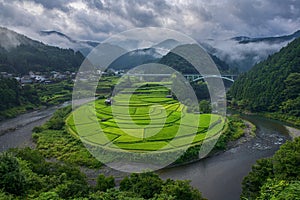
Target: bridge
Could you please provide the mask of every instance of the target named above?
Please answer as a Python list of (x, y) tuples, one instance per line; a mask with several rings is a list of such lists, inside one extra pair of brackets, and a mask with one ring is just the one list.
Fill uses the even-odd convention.
[(233, 82), (234, 82), (234, 80), (239, 76), (237, 75), (230, 74), (224, 75), (205, 75), (205, 76), (197, 74), (186, 74), (182, 75), (189, 81), (192, 82), (196, 82), (200, 80), (203, 80), (207, 78), (219, 78)]
[[(233, 82), (239, 76), (234, 74), (218, 75), (205, 75), (205, 76), (198, 74), (183, 74), (184, 77), (190, 82), (196, 82), (200, 80), (205, 80), (207, 78), (219, 78)], [(141, 77), (139, 78), (146, 77), (170, 77), (173, 75), (171, 74), (139, 74), (135, 73), (133, 74), (126, 74), (124, 75), (134, 76)]]

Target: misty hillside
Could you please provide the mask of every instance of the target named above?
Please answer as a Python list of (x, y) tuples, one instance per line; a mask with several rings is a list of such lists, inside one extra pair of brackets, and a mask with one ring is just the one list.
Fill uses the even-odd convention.
[(245, 72), (252, 68), (255, 64), (267, 59), (268, 56), (278, 52), (281, 48), (286, 46), (290, 42), (295, 39), (300, 37), (300, 31), (296, 31), (295, 33), (288, 35), (273, 37), (252, 38), (244, 36), (235, 37), (227, 40), (208, 40), (202, 44), (207, 51), (212, 54), (216, 56), (227, 63), (234, 68), (238, 68), (240, 72)]
[(300, 37), (292, 42), (286, 47), (281, 49), (280, 52), (274, 54), (264, 61), (256, 65), (248, 72), (240, 76), (235, 82), (230, 90), (230, 95), (235, 103), (239, 106), (255, 112), (263, 111), (274, 112), (281, 112), (293, 116), (300, 117), (300, 56)]
[(278, 43), (290, 41), (296, 38), (300, 37), (300, 30), (299, 30), (294, 33), (290, 35), (287, 35), (275, 37), (270, 37), (256, 38), (252, 38), (244, 36), (236, 37), (232, 38), (232, 40), (235, 40), (239, 42), (240, 44), (255, 43), (263, 42), (272, 44), (273, 43)]
[[(200, 43), (203, 47), (213, 58), (218, 66), (219, 60), (220, 60), (227, 65), (229, 65), (231, 69), (236, 69), (241, 72), (247, 71), (257, 63), (265, 60), (268, 56), (273, 54), (278, 51), (285, 46), (294, 39), (300, 37), (300, 31), (295, 32), (295, 33), (288, 35), (274, 37), (252, 38), (245, 36), (241, 36), (235, 37), (225, 40), (215, 40), (213, 39), (205, 41), (200, 41)], [(50, 40), (52, 45), (58, 45), (75, 49), (86, 55), (96, 46), (101, 42), (87, 41), (82, 41), (74, 39), (60, 32), (54, 31), (42, 31), (41, 34), (44, 38), (45, 41)], [(177, 40), (169, 39), (151, 47), (155, 48), (158, 53), (164, 55), (168, 52), (166, 50), (174, 48), (180, 44)], [(53, 43), (55, 40), (60, 42)], [(122, 68), (128, 68), (127, 66)], [(138, 62), (141, 63), (146, 63), (144, 62)]]
[(78, 69), (84, 59), (84, 57), (80, 52), (76, 52), (71, 49), (62, 49), (57, 47), (49, 46), (37, 41), (35, 41), (25, 36), (12, 31), (5, 28), (0, 28), (0, 71), (4, 71), (12, 73), (25, 74), (32, 70), (33, 71), (50, 71), (54, 70), (59, 71), (73, 71)]
[[(164, 56), (160, 59), (159, 63), (162, 64), (169, 66), (178, 71), (184, 74), (198, 74), (199, 72), (186, 60), (180, 56), (172, 52), (169, 52), (168, 54)], [(223, 73), (227, 73), (230, 71), (234, 71), (234, 69), (231, 69), (229, 65), (215, 56), (211, 54), (210, 55), (211, 57), (214, 62), (222, 74)]]
[(157, 52), (156, 49), (152, 48), (147, 48), (149, 49), (140, 49), (129, 52), (121, 56), (112, 63), (111, 64), (109, 67), (114, 69), (123, 70), (128, 70), (143, 64), (152, 63), (157, 63), (162, 56), (162, 55)]

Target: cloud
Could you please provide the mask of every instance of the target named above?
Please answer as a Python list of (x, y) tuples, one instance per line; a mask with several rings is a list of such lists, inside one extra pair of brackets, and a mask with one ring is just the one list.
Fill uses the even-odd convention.
[(201, 40), (209, 38), (224, 39), (240, 35), (244, 35), (252, 37), (281, 35), (293, 32), (299, 28), (300, 20), (300, 1), (296, 0), (255, 0), (251, 1), (245, 0), (228, 0), (224, 1), (214, 0), (208, 2), (204, 0), (154, 0), (150, 1), (138, 0), (59, 0), (52, 1), (46, 0), (0, 0), (0, 25), (8, 27), (35, 38), (40, 39), (37, 33), (42, 30), (53, 30), (60, 31), (76, 39), (91, 40), (96, 40), (101, 41), (113, 34), (121, 32), (132, 28), (153, 26), (158, 27), (163, 27), (177, 30), (187, 34), (197, 40)]

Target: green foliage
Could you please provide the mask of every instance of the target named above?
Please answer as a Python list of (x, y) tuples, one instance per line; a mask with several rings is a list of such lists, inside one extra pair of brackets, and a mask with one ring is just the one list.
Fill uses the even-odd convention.
[(299, 76), (300, 68), (300, 61), (299, 57), (300, 51), (300, 39), (296, 39), (287, 46), (281, 49), (280, 52), (268, 57), (268, 59), (256, 65), (248, 72), (240, 76), (238, 80), (235, 81), (229, 92), (229, 98), (230, 96), (237, 107), (255, 112), (280, 112), (286, 115), (290, 115), (300, 118), (299, 103), (299, 92), (300, 74)]
[(108, 177), (106, 177), (102, 174), (100, 174), (97, 179), (96, 189), (100, 191), (105, 191), (103, 192), (107, 191), (107, 190), (115, 187), (115, 182), (113, 177), (112, 176)]
[(259, 194), (260, 189), (267, 179), (268, 178), (272, 178), (273, 176), (273, 170), (272, 161), (269, 159), (262, 159), (257, 161), (255, 165), (252, 166), (252, 170), (244, 179), (242, 183), (242, 187), (243, 191), (242, 192), (242, 196), (251, 199), (255, 199)]
[(151, 173), (143, 173), (141, 174), (131, 174), (130, 177), (127, 177), (122, 180), (120, 184), (120, 190), (123, 191), (129, 191), (134, 192), (138, 194), (142, 197), (148, 199), (154, 197), (154, 195), (160, 193), (162, 188), (163, 181), (161, 180), (157, 174)]
[(233, 116), (229, 117), (227, 117), (227, 126), (225, 130), (219, 138), (214, 148), (214, 149), (218, 150), (222, 150), (226, 149), (227, 145), (229, 141), (234, 141), (238, 139), (244, 135), (244, 131), (245, 125), (243, 121), (240, 118)]
[[(9, 200), (15, 199), (56, 200), (68, 199), (81, 200), (110, 200), (114, 199), (121, 200), (186, 200), (202, 200), (201, 193), (190, 186), (188, 181), (174, 181), (170, 180), (164, 181), (160, 179), (158, 175), (151, 172), (139, 174), (131, 174), (130, 177), (125, 177), (120, 184), (120, 190), (116, 189), (113, 177), (106, 177), (100, 173), (97, 179), (97, 185), (93, 188), (89, 186), (86, 180), (86, 176), (82, 173), (78, 167), (67, 164), (59, 163), (54, 161), (48, 162), (42, 157), (38, 150), (26, 148), (24, 149), (12, 149), (10, 154), (6, 153), (0, 155), (0, 189), (0, 199)], [(10, 172), (17, 172), (22, 175), (22, 179), (6, 179), (7, 176), (17, 177)], [(16, 193), (17, 186), (21, 186), (17, 183), (22, 182), (22, 188), (19, 187)]]
[(45, 192), (43, 193), (42, 193), (36, 198), (34, 199), (37, 200), (62, 200), (56, 192)]
[(60, 184), (56, 187), (55, 187), (53, 191), (56, 193), (63, 199), (73, 198), (84, 197), (88, 196), (89, 190), (89, 188), (87, 184), (83, 184), (79, 182), (76, 181), (76, 179), (72, 179), (74, 180), (64, 182), (63, 184)]
[(9, 194), (6, 193), (0, 190), (0, 199), (3, 200), (15, 200), (16, 199), (13, 195)]
[(67, 106), (67, 107), (57, 110), (53, 115), (50, 120), (46, 122), (46, 127), (49, 129), (56, 130), (60, 130), (64, 127), (65, 123), (65, 121), (64, 121), (66, 117), (72, 110), (71, 106)]
[(277, 178), (282, 179), (289, 180), (289, 179), (293, 180), (298, 179), (296, 180), (300, 180), (300, 138), (296, 138), (293, 142), (289, 141), (287, 142), (283, 145), (281, 147), (276, 153), (273, 158), (273, 164), (274, 174), (275, 174)]
[[(0, 101), (0, 120), (8, 118), (14, 117), (19, 114), (39, 107), (40, 106), (46, 106), (55, 105), (71, 100), (73, 83), (67, 80), (47, 85), (43, 84), (37, 84), (27, 85), (21, 86), (15, 79), (5, 78), (0, 77), (0, 94), (1, 92)], [(59, 123), (57, 126), (60, 127)]]
[(138, 196), (144, 199), (159, 200), (203, 200), (201, 193), (197, 190), (190, 186), (190, 181), (183, 181), (179, 180), (175, 181), (169, 179), (165, 181), (161, 180), (158, 175), (150, 172), (139, 174), (131, 174), (130, 177), (126, 177), (121, 181), (120, 186), (120, 191), (128, 191), (140, 195)]
[(299, 170), (300, 162), (300, 138), (296, 138), (293, 142), (289, 141), (281, 146), (280, 150), (278, 150), (272, 158), (258, 160), (256, 164), (252, 167), (252, 171), (244, 178), (242, 188), (243, 186), (242, 196), (240, 197), (251, 199), (284, 199), (300, 199), (299, 193), (300, 169)]
[(168, 179), (162, 188), (162, 194), (165, 194), (173, 197), (174, 200), (201, 200), (203, 199), (201, 193), (197, 190), (190, 186), (190, 181), (176, 180), (176, 181)]
[(15, 156), (23, 160), (28, 162), (28, 164), (32, 170), (33, 172), (38, 173), (45, 174), (46, 164), (44, 158), (40, 152), (32, 149), (28, 147), (27, 147), (23, 149), (16, 149), (18, 148), (12, 149), (10, 149), (9, 152), (11, 153)]
[(48, 106), (52, 105), (56, 105), (71, 100), (72, 96), (73, 86), (74, 83), (69, 79), (67, 80), (66, 80), (50, 84), (34, 84), (33, 86), (36, 91), (38, 94), (41, 104)]
[(26, 185), (25, 181), (25, 177), (20, 168), (20, 167), (19, 163), (17, 159), (11, 155), (7, 153), (1, 153), (0, 156), (0, 189), (1, 189), (6, 192), (17, 195), (21, 195), (24, 194)]
[(24, 111), (32, 109), (34, 107), (31, 105), (39, 105), (40, 101), (37, 93), (32, 86), (28, 85), (21, 87), (21, 85), (13, 78), (4, 78), (0, 77), (0, 94), (1, 92), (0, 101), (0, 113), (1, 115), (0, 120), (4, 120), (2, 119), (9, 117), (14, 117), (20, 112), (24, 112)]
[(211, 113), (212, 110), (210, 102), (206, 100), (202, 100), (202, 102), (201, 100), (199, 104), (200, 112), (205, 113)]
[(0, 111), (10, 108), (14, 106), (19, 105), (21, 104), (21, 100), (19, 97), (21, 90), (20, 86), (15, 79), (3, 78), (0, 77), (0, 94), (1, 92), (0, 101)]
[(112, 189), (110, 189), (105, 192), (99, 192), (93, 193), (89, 195), (88, 199), (93, 200), (145, 200), (144, 198), (138, 197), (140, 196), (136, 193), (125, 191), (120, 191), (114, 188)]
[(276, 198), (279, 200), (300, 200), (300, 181), (294, 181), (292, 182), (291, 182), (280, 192)]
[[(18, 191), (23, 191), (23, 193), (17, 193), (13, 190), (4, 190), (9, 193), (18, 195), (22, 195), (24, 193), (33, 197), (38, 196), (38, 198), (45, 199), (49, 198), (60, 199), (60, 198), (64, 199), (72, 197), (84, 197), (89, 194), (89, 187), (86, 181), (86, 178), (84, 174), (80, 172), (79, 168), (75, 167), (71, 165), (62, 164), (54, 162), (46, 162), (45, 160), (38, 151), (31, 149), (27, 148), (23, 149), (14, 149), (10, 152), (15, 156), (10, 156), (10, 159), (14, 159), (14, 162), (19, 162), (18, 169), (20, 174), (21, 172), (23, 179), (14, 180), (8, 179), (3, 178), (4, 184), (11, 187), (19, 183), (17, 181), (21, 181), (23, 185), (23, 189), (18, 187)], [(11, 166), (7, 167), (12, 170), (17, 167)], [(9, 176), (10, 172), (8, 172), (6, 176)], [(4, 165), (5, 161), (1, 164)]]
[(35, 132), (32, 137), (36, 141), (37, 145), (37, 149), (41, 152), (42, 155), (48, 158), (55, 158), (64, 162), (92, 168), (99, 168), (102, 164), (91, 155), (81, 142), (79, 138), (75, 137), (67, 132), (65, 129), (65, 118), (72, 110), (71, 106), (69, 106), (58, 110), (53, 114), (52, 118), (41, 127), (34, 129), (41, 132)]
[(63, 130), (46, 130), (42, 132), (34, 134), (34, 137), (37, 142), (37, 149), (46, 157), (50, 158), (52, 157), (65, 162), (87, 167), (92, 168), (99, 168), (102, 164), (91, 155), (81, 142), (80, 139), (74, 137), (65, 131)]
[(298, 181), (289, 182), (284, 180), (268, 179), (266, 183), (261, 187), (260, 196), (256, 199), (261, 200), (299, 200), (300, 198), (300, 182)]

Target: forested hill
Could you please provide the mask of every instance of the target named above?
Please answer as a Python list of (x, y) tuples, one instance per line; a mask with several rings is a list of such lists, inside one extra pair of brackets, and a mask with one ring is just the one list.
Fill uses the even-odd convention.
[(57, 47), (49, 46), (37, 41), (35, 41), (23, 35), (21, 35), (13, 31), (0, 27), (0, 71), (4, 71), (12, 73), (22, 74), (26, 74), (30, 71), (64, 71), (73, 71), (78, 69), (85, 57), (79, 52), (75, 52), (71, 49), (62, 49)]
[(269, 112), (274, 112), (300, 117), (300, 38), (298, 38), (273, 55), (268, 57), (265, 61), (255, 65), (250, 71), (240, 76), (238, 80), (233, 85), (228, 94), (232, 97), (233, 104), (236, 104), (240, 107), (251, 111), (258, 112), (262, 111)]
[[(184, 74), (192, 74), (199, 73), (189, 62), (180, 56), (172, 52), (170, 52), (164, 56), (160, 59), (159, 63), (169, 66), (178, 71)], [(231, 70), (231, 71), (235, 71), (237, 69), (232, 69), (228, 66), (228, 64), (221, 60), (217, 57), (211, 54), (210, 55), (212, 59), (215, 63), (219, 70), (224, 73), (228, 73)]]

